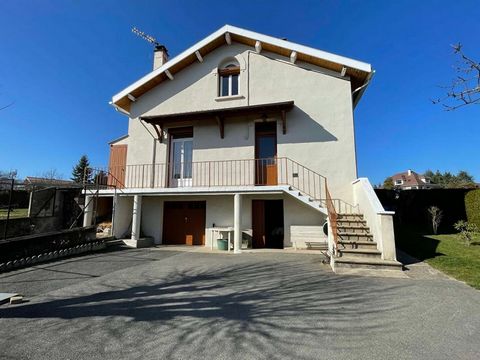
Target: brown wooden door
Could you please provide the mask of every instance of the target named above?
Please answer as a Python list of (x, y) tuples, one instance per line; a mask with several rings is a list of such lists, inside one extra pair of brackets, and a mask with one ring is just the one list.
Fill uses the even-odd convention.
[(108, 180), (107, 184), (110, 186), (115, 186), (119, 188), (123, 188), (125, 183), (125, 174), (127, 154), (127, 145), (111, 145), (110, 149), (109, 170)]
[(205, 202), (188, 202), (186, 205), (186, 227), (185, 225), (187, 245), (190, 241), (192, 245), (205, 245), (205, 231), (206, 211)]
[(252, 248), (264, 248), (265, 246), (265, 200), (252, 200)]
[(277, 174), (277, 163), (276, 165), (277, 147), (276, 122), (268, 122), (266, 123), (256, 123), (255, 128), (255, 155), (256, 161), (255, 172), (256, 170), (255, 179), (255, 185), (278, 185)]
[(179, 201), (164, 202), (163, 242), (165, 244), (169, 244), (204, 245), (205, 243), (206, 202), (202, 201), (183, 202)]
[(284, 223), (283, 200), (252, 200), (252, 248), (283, 248), (284, 240)]

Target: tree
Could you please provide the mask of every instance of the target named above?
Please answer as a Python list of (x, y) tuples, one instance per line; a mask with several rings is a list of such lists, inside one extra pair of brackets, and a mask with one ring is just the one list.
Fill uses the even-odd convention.
[(73, 167), (71, 179), (76, 182), (79, 183), (83, 183), (83, 181), (89, 182), (91, 181), (92, 173), (87, 155), (82, 155), (77, 164)]
[(18, 172), (16, 171), (18, 170), (10, 170), (8, 171), (0, 170), (0, 179), (3, 178), (7, 178), (9, 179), (16, 178)]
[(383, 186), (384, 189), (386, 189), (390, 190), (394, 188), (394, 186), (393, 179), (391, 177), (387, 177), (384, 181)]
[(430, 215), (432, 223), (432, 229), (434, 234), (436, 235), (438, 230), (438, 227), (443, 217), (443, 212), (436, 206), (432, 206), (428, 208), (428, 212)]
[(442, 104), (448, 112), (470, 104), (480, 104), (480, 63), (472, 59), (465, 55), (462, 49), (462, 45), (459, 43), (452, 46), (455, 55), (459, 55), (459, 59), (455, 67), (456, 76), (452, 81), (450, 85), (441, 87), (446, 89), (446, 94), (442, 97), (431, 101), (435, 104)]
[(43, 178), (50, 180), (58, 179), (62, 179), (63, 177), (63, 175), (58, 172), (57, 169), (53, 168), (43, 172), (41, 176)]
[(431, 182), (438, 185), (443, 188), (458, 188), (475, 187), (474, 177), (466, 171), (460, 171), (455, 175), (448, 171), (441, 173), (438, 169), (435, 173), (431, 170), (427, 170), (424, 174), (425, 177), (430, 178)]

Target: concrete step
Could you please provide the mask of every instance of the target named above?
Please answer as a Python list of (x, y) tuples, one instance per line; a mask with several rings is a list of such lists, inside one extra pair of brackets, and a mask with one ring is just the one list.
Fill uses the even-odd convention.
[(353, 249), (349, 248), (351, 249), (339, 249), (338, 252), (339, 252), (341, 257), (347, 257), (368, 258), (374, 258), (381, 259), (381, 253), (379, 250), (375, 249), (369, 249), (361, 248)]
[(341, 219), (337, 219), (337, 222), (338, 226), (344, 225), (347, 226), (366, 226), (366, 222), (365, 220), (353, 219), (355, 220)]
[(358, 226), (344, 225), (338, 225), (337, 223), (337, 229), (340, 234), (340, 232), (345, 233), (353, 233), (368, 234), (369, 232), (369, 227), (362, 225)]
[(345, 248), (356, 249), (377, 249), (377, 243), (373, 241), (365, 241), (345, 240), (341, 240), (337, 243)]
[(344, 213), (338, 213), (337, 215), (337, 219), (340, 220), (363, 220), (363, 214)]
[(358, 241), (369, 241), (373, 240), (373, 235), (371, 234), (364, 234), (348, 232), (337, 232), (338, 236), (341, 240)]
[(374, 258), (368, 258), (352, 256), (344, 256), (340, 257), (334, 257), (334, 271), (337, 272), (337, 269), (348, 268), (356, 268), (378, 270), (402, 270), (402, 265), (399, 261), (386, 260)]

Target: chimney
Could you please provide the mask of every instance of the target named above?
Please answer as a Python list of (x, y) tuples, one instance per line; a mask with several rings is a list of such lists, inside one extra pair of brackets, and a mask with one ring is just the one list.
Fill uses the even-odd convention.
[(156, 45), (154, 49), (154, 53), (153, 70), (155, 70), (164, 64), (168, 61), (168, 51), (166, 47), (162, 45)]
[(408, 170), (407, 173), (408, 171), (408, 176), (411, 176), (412, 174), (412, 172), (409, 168)]

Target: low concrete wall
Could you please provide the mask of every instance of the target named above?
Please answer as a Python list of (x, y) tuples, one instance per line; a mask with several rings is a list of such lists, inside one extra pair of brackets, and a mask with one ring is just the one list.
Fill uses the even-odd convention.
[(0, 272), (23, 266), (30, 265), (34, 263), (46, 261), (61, 257), (99, 249), (105, 247), (104, 240), (96, 238), (96, 230), (95, 226), (81, 228), (77, 228), (66, 230), (18, 237), (0, 241)]
[(376, 241), (378, 250), (382, 252), (382, 259), (389, 260), (396, 260), (395, 238), (393, 224), (393, 218), (394, 212), (390, 211), (385, 211), (374, 190), (367, 178), (359, 178), (353, 182), (353, 192), (355, 205), (359, 205), (359, 211), (363, 214), (369, 228), (373, 236), (374, 241)]

